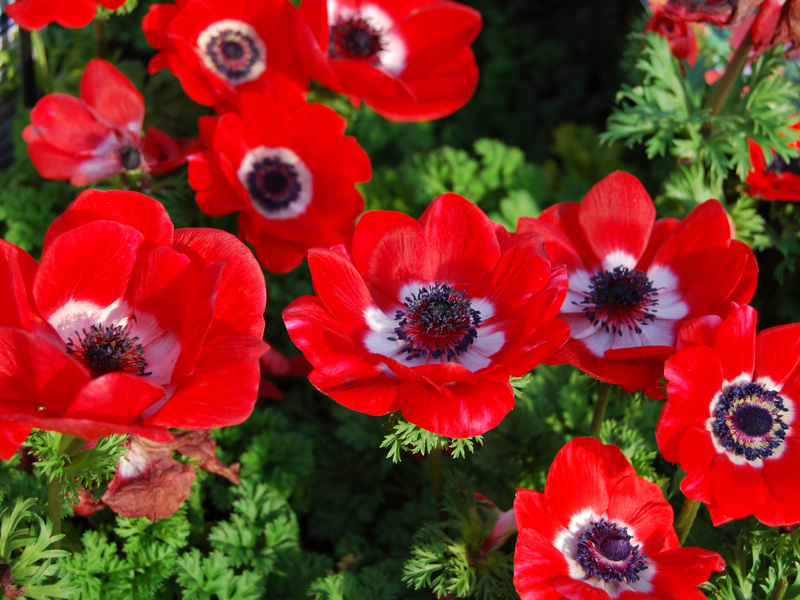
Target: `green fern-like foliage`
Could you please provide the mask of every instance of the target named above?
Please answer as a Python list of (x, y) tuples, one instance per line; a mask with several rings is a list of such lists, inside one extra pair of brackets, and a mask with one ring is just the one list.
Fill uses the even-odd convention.
[(434, 450), (438, 448), (449, 450), (454, 458), (463, 458), (468, 453), (474, 452), (476, 443), (480, 445), (483, 441), (483, 436), (478, 436), (467, 438), (450, 438), (433, 433), (393, 415), (390, 420), (392, 432), (385, 437), (380, 447), (389, 449), (387, 456), (394, 462), (399, 462), (402, 458), (403, 451), (424, 455), (430, 454)]

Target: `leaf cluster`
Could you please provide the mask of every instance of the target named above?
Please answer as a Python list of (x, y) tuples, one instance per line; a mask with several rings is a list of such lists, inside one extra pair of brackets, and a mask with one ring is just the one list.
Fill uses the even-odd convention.
[(403, 451), (415, 454), (427, 455), (437, 449), (448, 450), (454, 458), (464, 458), (468, 452), (474, 452), (475, 444), (483, 444), (483, 436), (478, 436), (466, 438), (450, 438), (433, 433), (393, 415), (390, 419), (391, 433), (387, 434), (379, 447), (389, 449), (387, 456), (394, 462), (401, 462)]

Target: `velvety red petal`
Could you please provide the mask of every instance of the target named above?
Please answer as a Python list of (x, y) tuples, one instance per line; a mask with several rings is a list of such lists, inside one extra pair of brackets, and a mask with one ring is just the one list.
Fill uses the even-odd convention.
[(39, 265), (27, 252), (4, 240), (0, 240), (0, 297), (0, 326), (15, 327), (30, 331), (33, 322), (40, 319), (37, 315), (33, 295), (33, 285)]
[(31, 112), (31, 124), (39, 140), (47, 143), (62, 151), (70, 153), (86, 153), (86, 159), (113, 151), (118, 138), (110, 125), (100, 122), (83, 100), (64, 94), (49, 94), (38, 101)]
[(289, 117), (286, 111), (270, 98), (265, 97), (255, 93), (245, 93), (240, 96), (240, 113), (248, 134), (247, 138), (251, 147), (265, 146), (270, 147), (277, 147), (282, 146), (286, 135), (289, 123)]
[(715, 350), (719, 355), (723, 376), (726, 381), (732, 381), (743, 374), (751, 381), (755, 370), (756, 352), (756, 310), (749, 306), (742, 306), (732, 312), (720, 327), (715, 345)]
[(781, 500), (771, 493), (766, 495), (764, 502), (754, 513), (755, 518), (762, 523), (769, 526), (785, 526), (794, 525), (800, 522), (800, 505), (795, 497), (787, 501)]
[(0, 429), (0, 460), (10, 460), (19, 448), (22, 443), (32, 431), (32, 427), (24, 424), (9, 422), (5, 422)]
[(227, 180), (221, 168), (217, 154), (213, 152), (202, 152), (192, 155), (189, 159), (188, 177), (190, 186), (196, 191), (196, 201), (200, 209), (204, 214), (214, 217), (220, 217), (246, 208), (237, 193), (228, 185)]
[(193, 376), (181, 384), (164, 406), (152, 417), (145, 422), (149, 425), (158, 425), (188, 429), (225, 427), (241, 423), (251, 415), (256, 400), (260, 379), (260, 370), (258, 359), (268, 347), (261, 339), (248, 334), (237, 334), (213, 339), (204, 347)]
[(769, 493), (764, 478), (764, 474), (761, 469), (757, 469), (747, 464), (735, 464), (725, 455), (719, 455), (712, 464), (709, 474), (713, 499), (727, 517), (735, 519), (751, 515), (763, 503), (765, 496)]
[[(130, 425), (135, 423), (146, 409), (165, 395), (163, 387), (148, 382), (147, 378), (123, 373), (108, 373), (85, 384), (63, 415), (67, 418), (103, 421), (107, 424)], [(79, 436), (94, 439), (107, 434)]]
[[(755, 381), (766, 377), (779, 389), (796, 373), (800, 362), (800, 324), (791, 324), (763, 330), (756, 338), (756, 358)], [(794, 399), (799, 400), (796, 396), (790, 396)]]
[(564, 597), (570, 600), (609, 600), (609, 595), (605, 590), (597, 588), (583, 581), (577, 580), (566, 576), (562, 576), (554, 579), (552, 583), (554, 588)]
[(582, 202), (578, 219), (585, 234), (596, 255), (602, 260), (616, 252), (622, 252), (633, 257), (637, 261), (646, 249), (655, 219), (655, 205), (638, 179), (627, 173), (618, 171), (606, 177), (593, 187)]
[(308, 378), (311, 383), (323, 393), (329, 396), (341, 405), (356, 411), (375, 416), (381, 416), (400, 409), (400, 404), (398, 399), (399, 379), (381, 365), (372, 368), (372, 372), (364, 372), (364, 368), (357, 369), (351, 373), (330, 376), (319, 370), (312, 371)]
[(800, 470), (800, 439), (793, 436), (784, 440), (783, 452), (776, 458), (768, 458), (764, 460), (763, 475), (769, 489), (777, 498), (784, 502), (797, 504), (800, 497), (800, 478), (797, 474)]
[(514, 585), (523, 600), (557, 600), (561, 599), (561, 594), (555, 590), (550, 582), (555, 578), (568, 576), (569, 570), (567, 563), (563, 555), (552, 545), (552, 541), (544, 537), (534, 529), (521, 529), (516, 542), (514, 557)]
[(575, 438), (559, 451), (548, 473), (545, 491), (545, 501), (549, 513), (563, 528), (568, 528), (573, 517), (587, 509), (591, 509), (596, 513), (602, 515), (609, 507), (610, 494), (622, 478), (635, 473), (634, 469), (619, 449), (612, 445), (604, 445), (600, 441), (590, 438)]
[[(602, 267), (601, 257), (596, 256), (579, 222), (579, 216), (582, 204), (574, 202), (556, 204), (542, 211), (538, 219), (550, 225), (560, 231), (568, 238), (569, 242), (581, 258), (581, 262), (590, 273), (594, 273)], [(580, 264), (575, 266), (580, 269)]]
[(308, 259), (316, 294), (335, 319), (356, 326), (365, 325), (365, 311), (376, 305), (363, 279), (352, 263), (337, 253), (330, 250), (314, 249), (309, 252)]
[(305, 252), (297, 248), (298, 244), (279, 238), (262, 231), (251, 231), (247, 228), (242, 228), (242, 223), (248, 221), (244, 217), (245, 213), (240, 213), (240, 233), (245, 241), (251, 244), (254, 248), (261, 264), (266, 270), (272, 273), (283, 274), (292, 271), (301, 263), (305, 256)]
[(535, 530), (548, 540), (555, 540), (562, 528), (550, 515), (546, 507), (544, 494), (540, 492), (521, 488), (517, 488), (517, 492), (513, 510), (517, 526), (519, 530), (530, 528)]
[(713, 348), (716, 342), (717, 336), (724, 320), (720, 317), (715, 315), (710, 315), (689, 320), (682, 325), (678, 333), (676, 346), (679, 351), (692, 346), (704, 346)]
[(713, 571), (720, 572), (725, 569), (725, 562), (718, 553), (700, 548), (692, 547), (677, 548), (651, 555), (650, 558), (653, 562), (656, 573), (652, 581), (653, 585), (662, 589), (682, 591), (694, 588), (707, 581)]
[(61, 0), (20, 0), (4, 8), (6, 12), (21, 28), (28, 30), (37, 30), (54, 21), (65, 27), (72, 28), (78, 28), (86, 26), (93, 20), (97, 10), (97, 2), (90, 0), (72, 0), (68, 5)]
[(114, 221), (132, 227), (140, 232), (146, 240), (156, 245), (168, 245), (172, 244), (173, 225), (167, 212), (161, 203), (138, 192), (113, 190), (109, 191), (86, 190), (55, 220), (46, 233), (42, 253), (46, 253), (51, 243), (59, 236), (84, 224), (100, 220)]
[(675, 462), (680, 462), (682, 469), (688, 473), (681, 482), (681, 489), (688, 498), (701, 501), (707, 504), (715, 504), (711, 491), (711, 482), (709, 474), (712, 464), (719, 454), (712, 442), (708, 431), (697, 427), (687, 427), (680, 439), (679, 455)]
[(656, 221), (654, 225), (646, 248), (644, 253), (639, 259), (637, 266), (638, 269), (646, 271), (651, 264), (654, 257), (667, 237), (678, 225), (681, 222), (675, 218), (664, 218)]
[(140, 137), (145, 114), (144, 100), (141, 94), (125, 76), (109, 62), (101, 59), (93, 59), (87, 64), (80, 82), (80, 97), (104, 120), (111, 125), (132, 133), (137, 142)]
[(532, 232), (542, 236), (546, 255), (553, 265), (565, 265), (570, 272), (585, 269), (583, 261), (570, 240), (564, 232), (556, 226), (541, 219), (525, 217), (520, 217), (517, 226), (517, 234)]
[(680, 546), (673, 528), (673, 511), (671, 506), (665, 499), (660, 487), (634, 474), (623, 478), (619, 482), (611, 491), (608, 509), (608, 521), (620, 521), (630, 528), (631, 533), (642, 546), (642, 552), (649, 556), (653, 553)]
[(46, 320), (69, 301), (87, 301), (99, 307), (107, 307), (124, 296), (140, 247), (144, 239), (141, 233), (130, 227), (109, 221), (95, 221), (70, 230), (55, 238), (43, 256), (34, 286), (34, 295), (38, 309)]

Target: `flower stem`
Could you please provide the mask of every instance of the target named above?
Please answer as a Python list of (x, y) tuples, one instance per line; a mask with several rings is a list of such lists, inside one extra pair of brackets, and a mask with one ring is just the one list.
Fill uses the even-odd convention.
[(692, 500), (687, 498), (675, 522), (675, 531), (682, 546), (687, 538), (697, 514), (699, 508), (702, 503), (697, 500)]
[(748, 33), (737, 48), (724, 74), (718, 82), (709, 100), (708, 107), (710, 108), (712, 117), (720, 114), (723, 108), (736, 80), (741, 73), (747, 61), (749, 55), (749, 51), (752, 46), (752, 40), (750, 34)]
[(107, 55), (106, 38), (105, 39), (104, 21), (96, 18), (93, 22), (93, 26), (96, 58), (105, 59)]
[[(60, 535), (62, 528), (62, 518), (63, 484), (62, 477), (59, 475), (50, 480), (48, 487), (48, 515), (53, 525), (53, 535)], [(87, 440), (68, 435), (62, 434), (58, 444), (58, 449), (68, 455), (71, 460), (83, 447)], [(57, 549), (60, 548), (60, 540), (53, 543), (53, 547)]]
[(601, 381), (596, 382), (597, 400), (595, 405), (594, 412), (588, 436), (597, 438), (603, 422), (608, 404), (612, 387), (612, 384)]
[(787, 578), (783, 576), (779, 578), (772, 596), (770, 600), (782, 600), (789, 586)]
[(444, 483), (443, 474), (443, 462), (442, 449), (441, 445), (437, 445), (429, 454), (429, 463), (430, 475), (437, 512), (438, 521), (443, 522), (445, 518), (443, 506), (443, 487)]

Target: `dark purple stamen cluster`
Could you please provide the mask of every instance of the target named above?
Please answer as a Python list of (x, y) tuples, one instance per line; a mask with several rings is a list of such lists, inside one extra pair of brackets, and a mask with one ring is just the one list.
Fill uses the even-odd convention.
[(82, 335), (76, 331), (77, 342), (69, 338), (66, 344), (67, 353), (76, 357), (88, 368), (94, 378), (108, 373), (119, 372), (127, 372), (146, 377), (152, 373), (145, 371), (147, 364), (143, 357), (143, 349), (140, 344), (136, 344), (138, 337), (129, 337), (127, 330), (127, 325), (113, 325), (105, 327), (92, 325), (88, 333), (84, 328)]
[(347, 19), (339, 18), (335, 24), (331, 26), (329, 40), (329, 55), (335, 59), (344, 59), (365, 60), (374, 65), (379, 63), (378, 54), (384, 49), (380, 30), (373, 27), (365, 20), (359, 17), (351, 17)]
[(732, 386), (728, 393), (722, 394), (715, 408), (715, 417), (714, 430), (722, 446), (737, 455), (743, 456), (750, 461), (767, 458), (783, 443), (789, 426), (783, 422), (781, 413), (786, 411), (781, 397), (773, 390), (765, 390), (761, 384), (749, 383), (741, 386)]
[(477, 329), (480, 325), (480, 311), (471, 308), (471, 302), (465, 292), (456, 290), (448, 285), (437, 282), (429, 288), (423, 287), (417, 293), (405, 298), (406, 311), (397, 310), (395, 318), (400, 324), (395, 330), (397, 337), (388, 337), (392, 341), (403, 340), (407, 344), (401, 351), (409, 354), (406, 360), (422, 357), (438, 358), (445, 355), (448, 361), (466, 351), (477, 336)]
[(575, 305), (587, 305), (582, 309), (592, 324), (598, 324), (607, 331), (622, 336), (624, 327), (642, 334), (641, 326), (646, 325), (655, 320), (653, 307), (658, 305), (658, 289), (654, 288), (644, 271), (632, 270), (621, 266), (609, 271), (599, 271), (591, 277), (589, 289), (582, 301)]
[(254, 41), (241, 32), (234, 29), (226, 29), (214, 36), (206, 47), (206, 52), (220, 73), (234, 84), (249, 77), (253, 66), (260, 58), (258, 49)]
[(118, 150), (118, 151), (122, 165), (125, 170), (130, 170), (139, 169), (141, 162), (141, 156), (138, 148), (131, 144), (127, 144)]
[(583, 568), (588, 576), (597, 577), (608, 583), (613, 582), (620, 583), (624, 581), (629, 584), (636, 582), (641, 577), (637, 574), (648, 568), (646, 555), (640, 553), (638, 545), (634, 546), (629, 543), (632, 538), (627, 532), (627, 528), (602, 520), (598, 522), (591, 522), (588, 527), (584, 527), (585, 532), (579, 537), (577, 547), (576, 560)]
[(793, 158), (788, 162), (786, 161), (778, 155), (774, 155), (772, 163), (767, 167), (767, 171), (776, 173), (777, 175), (781, 175), (785, 173), (791, 173), (800, 175), (800, 158)]
[(285, 163), (277, 158), (265, 158), (254, 163), (252, 170), (246, 176), (247, 189), (253, 201), (260, 207), (268, 211), (273, 211), (285, 208), (297, 199), (301, 191), (301, 187), (295, 167)]

